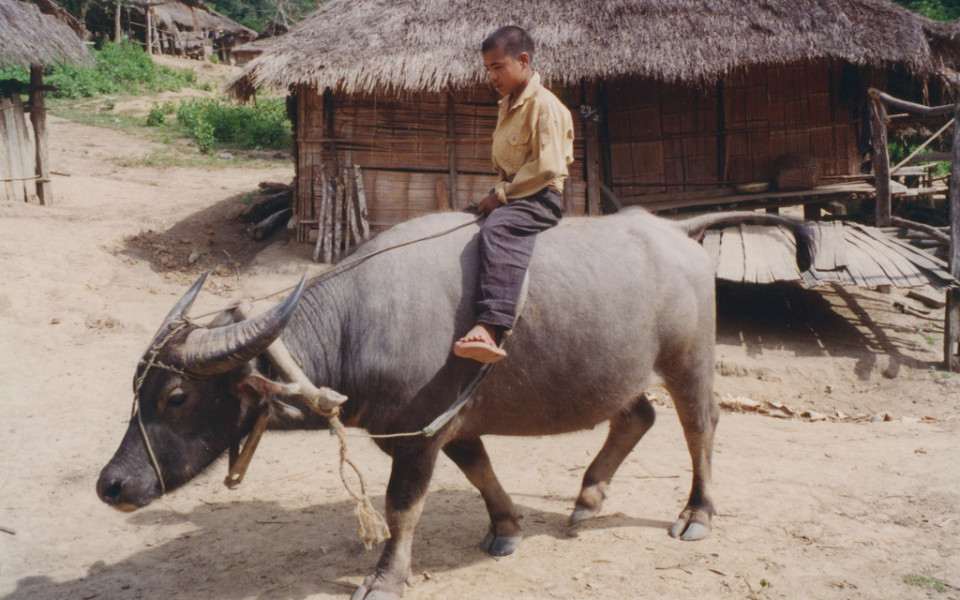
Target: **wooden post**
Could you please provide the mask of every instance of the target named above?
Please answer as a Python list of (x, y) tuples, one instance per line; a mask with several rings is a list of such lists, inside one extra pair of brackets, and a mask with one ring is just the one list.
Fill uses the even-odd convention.
[(114, 41), (118, 44), (121, 40), (121, 6), (120, 2), (116, 2), (115, 6), (114, 27)]
[(31, 106), (30, 118), (33, 126), (36, 152), (36, 174), (38, 178), (36, 188), (40, 205), (47, 205), (52, 204), (52, 194), (50, 182), (50, 171), (48, 157), (48, 139), (46, 125), (45, 93), (41, 87), (43, 83), (42, 67), (36, 66), (31, 66), (30, 73), (31, 88), (29, 94)]
[(455, 99), (452, 92), (448, 90), (447, 97), (447, 134), (449, 153), (449, 200), (451, 208), (458, 209), (457, 182), (457, 169), (458, 168), (455, 120)]
[[(599, 123), (593, 120), (587, 120), (584, 124), (586, 153), (585, 160), (587, 183), (587, 214), (595, 216), (600, 214), (599, 133)], [(598, 85), (595, 81), (591, 83), (584, 83), (584, 100), (587, 105), (596, 106), (598, 102)]]
[(890, 172), (889, 157), (887, 147), (887, 114), (884, 102), (875, 90), (871, 90), (870, 96), (872, 140), (872, 158), (876, 192), (875, 226), (880, 227), (888, 226), (891, 214)]
[(147, 54), (153, 55), (153, 31), (151, 14), (152, 10), (148, 4), (145, 8), (145, 37)]
[[(949, 264), (951, 275), (955, 278), (960, 278), (960, 126), (955, 126), (952, 142), (952, 165), (949, 191), (950, 213), (950, 231)], [(952, 289), (947, 291), (946, 299), (944, 337), (944, 367), (946, 371), (960, 372), (960, 290)], [(956, 103), (954, 117), (956, 123), (960, 124), (960, 103)]]

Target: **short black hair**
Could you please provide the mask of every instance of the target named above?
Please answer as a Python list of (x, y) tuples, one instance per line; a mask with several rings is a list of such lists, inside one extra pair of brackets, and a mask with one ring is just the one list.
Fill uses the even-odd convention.
[(509, 25), (498, 28), (485, 39), (482, 43), (481, 52), (485, 53), (493, 49), (499, 49), (515, 60), (522, 53), (526, 52), (532, 61), (534, 53), (534, 43), (533, 39), (527, 31), (518, 26), (513, 25)]

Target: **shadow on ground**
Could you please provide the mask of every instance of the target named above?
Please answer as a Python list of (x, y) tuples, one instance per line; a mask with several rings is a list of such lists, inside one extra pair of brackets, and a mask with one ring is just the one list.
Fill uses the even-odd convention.
[(846, 357), (856, 359), (855, 373), (862, 380), (869, 379), (881, 356), (887, 356), (883, 373), (885, 377), (896, 377), (901, 366), (924, 370), (940, 363), (918, 360), (906, 352), (911, 349), (898, 333), (895, 322), (878, 322), (872, 315), (884, 315), (876, 300), (862, 293), (859, 289), (833, 285), (816, 289), (807, 289), (795, 284), (745, 285), (717, 282), (717, 341), (719, 345), (744, 346), (749, 356), (758, 356), (765, 350), (789, 350), (799, 357)]
[[(194, 597), (215, 600), (254, 597), (264, 599), (298, 599), (321, 593), (347, 596), (374, 567), (381, 548), (366, 552), (358, 539), (353, 502), (341, 501), (290, 510), (272, 501), (201, 504), (188, 513), (178, 513), (162, 508), (141, 510), (126, 518), (130, 524), (156, 528), (147, 535), (162, 535), (162, 526), (189, 523), (195, 528), (192, 532), (150, 543), (142, 550), (112, 565), (97, 560), (84, 577), (58, 582), (43, 576), (29, 576), (18, 581), (16, 590), (4, 598), (44, 600), (108, 598), (112, 599), (135, 598), (161, 599)], [(442, 490), (430, 494), (414, 545), (417, 568), (438, 574), (490, 558), (477, 547), (489, 524), (479, 494), (465, 490)], [(633, 526), (666, 529), (670, 523), (616, 514), (583, 522), (571, 529), (565, 524), (569, 515), (537, 510), (519, 504), (526, 538), (549, 536), (563, 539), (575, 537), (578, 531)]]
[(289, 239), (291, 234), (284, 228), (262, 242), (254, 240), (247, 234), (247, 225), (238, 220), (239, 212), (259, 195), (252, 189), (249, 193), (237, 194), (216, 202), (161, 231), (145, 230), (124, 239), (121, 254), (146, 262), (159, 272), (174, 271), (196, 274), (208, 270), (222, 276), (232, 275), (255, 255), (273, 242)]

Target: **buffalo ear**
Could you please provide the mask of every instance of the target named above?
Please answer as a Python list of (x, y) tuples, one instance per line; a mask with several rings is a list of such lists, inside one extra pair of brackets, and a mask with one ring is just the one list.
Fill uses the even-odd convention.
[(258, 374), (249, 374), (235, 384), (237, 395), (244, 400), (258, 404), (262, 401), (272, 396), (283, 396), (287, 391), (287, 386), (281, 383), (266, 378)]

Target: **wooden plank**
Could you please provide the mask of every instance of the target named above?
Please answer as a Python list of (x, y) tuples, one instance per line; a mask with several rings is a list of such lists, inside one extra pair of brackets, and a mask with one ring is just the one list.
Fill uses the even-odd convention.
[(765, 238), (767, 246), (765, 251), (768, 258), (771, 270), (775, 281), (797, 281), (802, 278), (796, 263), (796, 243), (792, 234), (780, 226), (768, 227)]
[(7, 123), (4, 116), (6, 112), (12, 111), (12, 105), (7, 98), (0, 98), (0, 119), (0, 200), (7, 202), (12, 202), (19, 199), (15, 192), (14, 182), (12, 180), (12, 173), (13, 167), (12, 163), (14, 155), (10, 146), (9, 135), (7, 131)]
[(14, 121), (16, 125), (19, 140), (21, 168), (23, 173), (23, 190), (25, 202), (37, 202), (36, 183), (35, 146), (26, 125), (26, 116), (23, 104), (19, 95), (14, 95), (11, 99), (13, 103)]
[(744, 282), (751, 283), (767, 284), (773, 281), (765, 253), (764, 243), (762, 239), (765, 227), (761, 225), (741, 224), (741, 234), (744, 251)]
[(24, 194), (24, 180), (25, 174), (22, 167), (22, 158), (20, 134), (16, 124), (15, 108), (11, 98), (3, 98), (0, 107), (5, 125), (5, 134), (10, 167), (9, 177), (4, 177), (11, 180), (11, 197), (16, 201), (23, 201), (27, 199)]
[[(952, 277), (945, 262), (926, 252), (895, 238), (886, 238), (887, 242), (898, 247), (906, 258), (925, 271), (930, 275), (930, 284), (941, 289), (949, 286), (952, 282), (956, 282), (956, 278)], [(871, 235), (875, 235), (871, 229), (851, 222), (850, 226)]]
[(717, 272), (717, 278), (741, 283), (744, 279), (744, 250), (742, 237), (739, 226), (733, 226), (722, 229), (721, 233), (720, 248)]
[(846, 229), (846, 235), (858, 240), (858, 244), (864, 249), (883, 271), (893, 285), (900, 288), (922, 285), (927, 283), (926, 278), (921, 275), (916, 267), (897, 252), (876, 239), (852, 228)]
[(846, 255), (841, 222), (834, 221), (832, 222), (819, 222), (815, 224), (814, 230), (816, 246), (816, 252), (814, 262), (814, 267), (818, 272), (834, 270), (846, 264)]
[(713, 266), (714, 272), (717, 270), (719, 262), (720, 241), (721, 235), (719, 230), (711, 229), (705, 232), (702, 242), (705, 251)]

